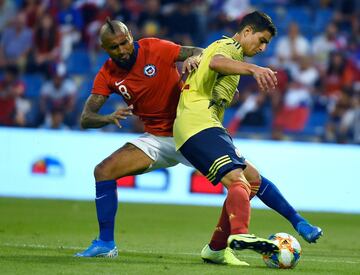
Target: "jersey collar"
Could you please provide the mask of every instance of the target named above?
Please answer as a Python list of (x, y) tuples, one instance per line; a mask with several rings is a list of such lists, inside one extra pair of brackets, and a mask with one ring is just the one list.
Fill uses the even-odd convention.
[(232, 39), (237, 46), (238, 44), (241, 48), (241, 44), (236, 40), (234, 38), (223, 35), (222, 34), (222, 39)]

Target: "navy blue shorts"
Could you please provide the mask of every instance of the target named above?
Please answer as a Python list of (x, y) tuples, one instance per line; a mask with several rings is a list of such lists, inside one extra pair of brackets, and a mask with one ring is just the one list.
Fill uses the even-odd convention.
[(234, 145), (230, 136), (223, 128), (218, 127), (214, 127), (203, 130), (190, 138), (181, 146), (180, 151), (186, 159), (210, 181), (214, 185), (218, 184), (227, 173), (238, 168), (246, 169), (245, 159)]

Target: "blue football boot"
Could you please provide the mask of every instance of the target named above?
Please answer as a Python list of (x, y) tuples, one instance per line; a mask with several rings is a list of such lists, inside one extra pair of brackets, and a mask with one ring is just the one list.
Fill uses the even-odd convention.
[(85, 250), (77, 253), (73, 256), (78, 257), (102, 257), (113, 258), (117, 256), (118, 254), (118, 250), (116, 246), (114, 241), (108, 241), (106, 242), (98, 239), (94, 239), (96, 240), (93, 240), (91, 245)]
[(309, 243), (316, 243), (316, 242), (323, 234), (322, 229), (316, 226), (314, 226), (309, 223), (305, 221), (304, 221), (297, 223), (296, 229), (297, 231), (303, 238), (305, 240)]

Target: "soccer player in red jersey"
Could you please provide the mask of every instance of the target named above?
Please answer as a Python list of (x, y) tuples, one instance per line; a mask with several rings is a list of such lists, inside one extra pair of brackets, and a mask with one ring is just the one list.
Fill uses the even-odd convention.
[[(80, 257), (93, 257), (97, 256), (110, 257), (116, 256), (118, 252), (114, 240), (114, 222), (118, 204), (117, 195), (116, 179), (126, 176), (144, 173), (160, 168), (170, 167), (181, 163), (191, 166), (187, 160), (177, 151), (172, 137), (173, 125), (180, 93), (180, 77), (175, 62), (184, 61), (182, 72), (189, 71), (197, 67), (197, 56), (202, 52), (201, 48), (181, 46), (168, 41), (154, 38), (147, 38), (134, 41), (131, 33), (124, 24), (119, 21), (107, 21), (100, 30), (100, 38), (102, 47), (110, 56), (96, 75), (92, 91), (85, 104), (81, 119), (82, 128), (99, 128), (111, 124), (121, 127), (119, 120), (123, 120), (128, 116), (135, 114), (143, 121), (146, 132), (136, 139), (127, 143), (96, 166), (94, 173), (96, 184), (96, 196), (95, 200), (100, 233), (98, 238), (85, 250), (74, 255)], [(294, 224), (304, 220), (286, 201), (281, 194), (270, 181), (263, 185), (258, 181), (252, 187), (252, 197), (259, 188), (266, 189), (265, 195), (272, 191), (271, 200), (268, 196), (258, 196), (267, 205), (281, 214)], [(128, 105), (128, 108), (120, 108), (111, 114), (101, 116), (98, 112), (112, 93), (120, 94)], [(223, 239), (228, 239), (216, 230), (211, 244), (221, 247)], [(284, 205), (281, 209), (275, 204), (273, 197)], [(229, 253), (233, 263), (237, 261), (234, 255)], [(221, 259), (218, 263), (227, 264), (226, 259)], [(224, 253), (223, 249), (218, 253)]]
[[(192, 69), (195, 64), (194, 59), (189, 57), (198, 55), (202, 52), (202, 48), (180, 46), (169, 41), (153, 38), (147, 38), (134, 41), (131, 33), (124, 24), (119, 21), (107, 21), (100, 30), (101, 45), (110, 57), (96, 75), (91, 93), (85, 104), (81, 119), (82, 128), (98, 128), (111, 124), (121, 127), (119, 120), (125, 119), (129, 115), (135, 114), (143, 121), (146, 133), (134, 140), (127, 143), (96, 166), (94, 173), (96, 184), (96, 206), (100, 232), (99, 238), (92, 243), (89, 248), (75, 255), (81, 257), (92, 257), (97, 256), (114, 257), (118, 253), (114, 241), (114, 222), (118, 204), (117, 195), (116, 179), (126, 176), (147, 172), (162, 167), (174, 166), (180, 162), (185, 164), (190, 165), (181, 154), (175, 151), (172, 135), (173, 124), (176, 114), (177, 103), (179, 99), (181, 79), (175, 62), (184, 61), (183, 71)], [(97, 113), (113, 92), (121, 96), (129, 106), (125, 108), (120, 108), (110, 115), (101, 115)]]

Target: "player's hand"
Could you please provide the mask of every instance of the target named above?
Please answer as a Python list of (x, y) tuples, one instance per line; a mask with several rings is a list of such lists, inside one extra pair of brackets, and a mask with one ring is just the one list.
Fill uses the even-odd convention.
[(133, 105), (130, 105), (125, 108), (123, 107), (118, 108), (116, 111), (109, 115), (108, 114), (109, 122), (110, 123), (117, 125), (120, 128), (122, 128), (122, 126), (119, 121), (127, 119), (127, 117), (132, 115)]
[(197, 69), (199, 64), (200, 60), (197, 56), (190, 56), (192, 57), (188, 57), (183, 63), (182, 68), (182, 74), (185, 74), (187, 72), (189, 73)]
[(257, 82), (257, 83), (259, 87), (262, 92), (266, 91), (270, 91), (275, 89), (278, 83), (277, 81), (276, 72), (271, 70), (270, 68), (255, 66), (255, 68), (253, 68), (253, 76)]

